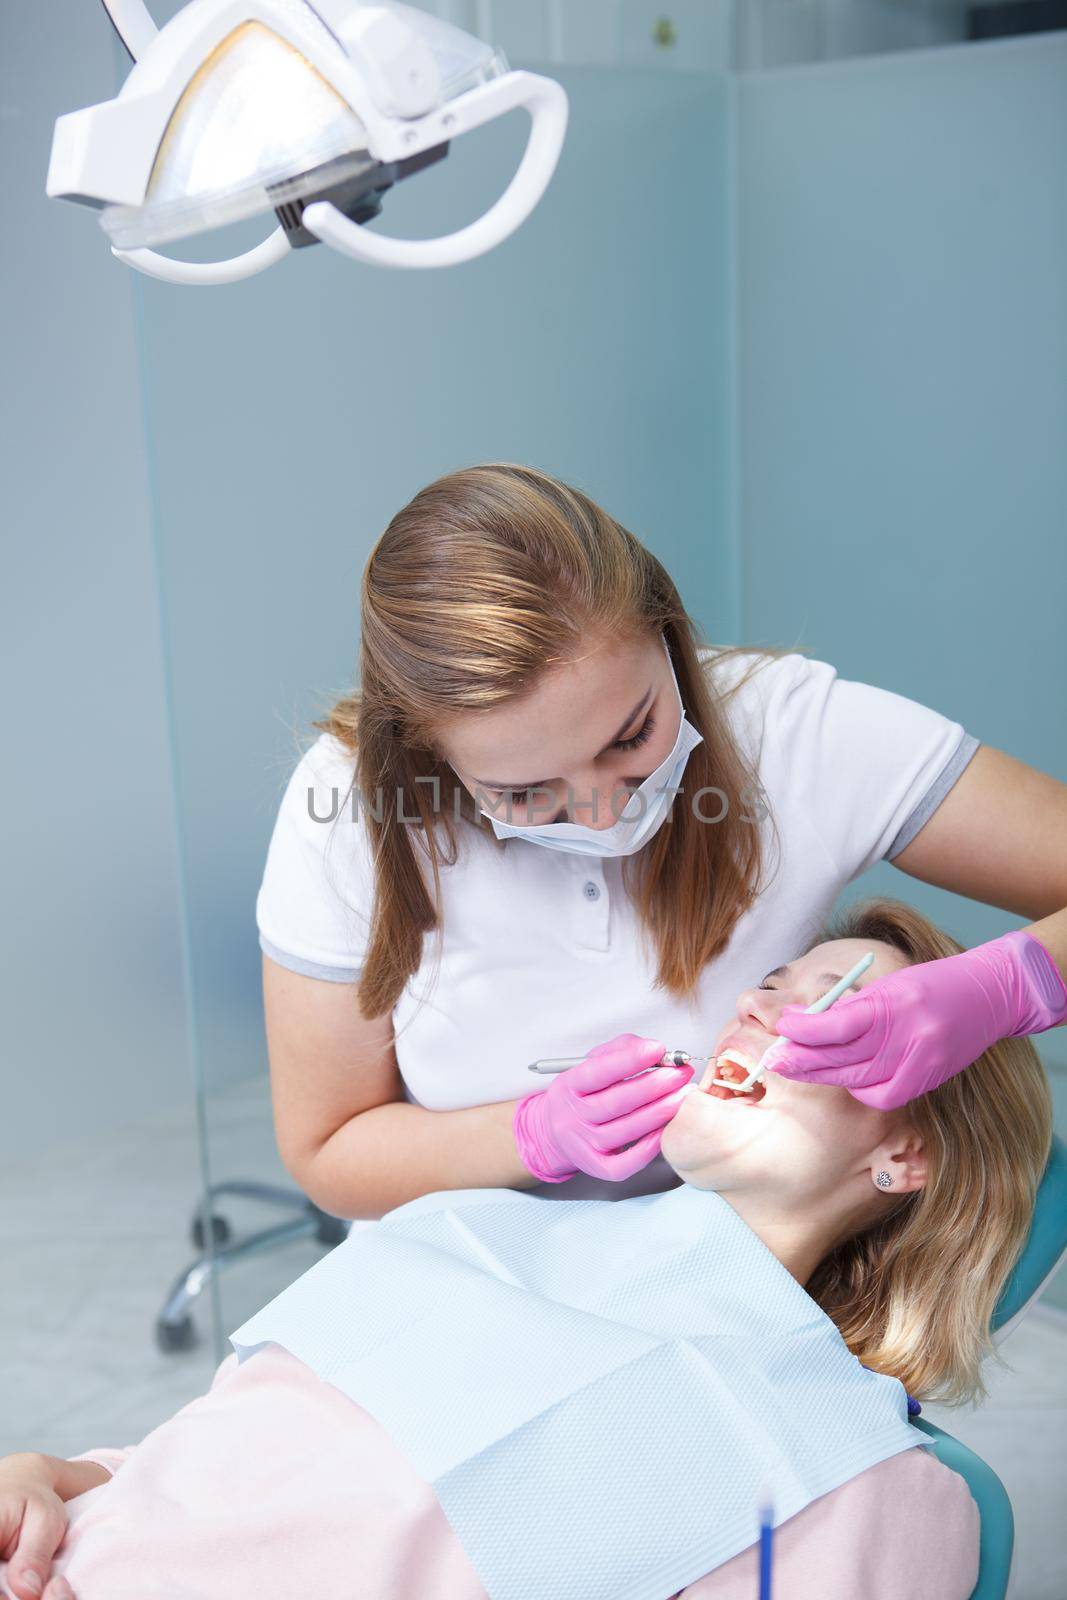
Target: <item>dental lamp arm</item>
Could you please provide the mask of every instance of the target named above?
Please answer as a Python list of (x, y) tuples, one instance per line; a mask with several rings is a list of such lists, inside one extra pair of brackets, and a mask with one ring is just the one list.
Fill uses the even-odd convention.
[(115, 30), (132, 59), (136, 62), (159, 31), (143, 0), (101, 0)]

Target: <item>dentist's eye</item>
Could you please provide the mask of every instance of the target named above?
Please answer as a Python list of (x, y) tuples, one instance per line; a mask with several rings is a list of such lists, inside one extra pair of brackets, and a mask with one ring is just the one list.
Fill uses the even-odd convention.
[[(631, 751), (647, 743), (655, 729), (656, 724), (654, 715), (650, 712), (642, 726), (636, 734), (625, 740), (616, 741), (612, 748), (622, 751)], [(498, 799), (513, 805), (527, 805), (533, 802), (536, 796), (540, 791), (532, 789), (510, 791), (496, 791)]]
[(498, 800), (508, 805), (521, 806), (535, 805), (539, 803), (542, 810), (547, 809), (549, 801), (543, 790), (527, 789), (519, 791), (498, 791)]
[(647, 742), (655, 728), (654, 716), (650, 713), (645, 722), (637, 734), (625, 740), (617, 741), (614, 748), (625, 751), (632, 750), (639, 747)]

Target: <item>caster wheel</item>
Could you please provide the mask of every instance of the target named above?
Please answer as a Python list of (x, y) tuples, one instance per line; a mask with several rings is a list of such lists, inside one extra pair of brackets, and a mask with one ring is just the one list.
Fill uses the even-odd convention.
[(348, 1225), (345, 1221), (321, 1212), (318, 1218), (315, 1236), (318, 1241), (329, 1246), (335, 1246), (343, 1242), (348, 1236)]
[(159, 1320), (156, 1325), (156, 1341), (160, 1350), (166, 1354), (186, 1351), (192, 1348), (196, 1342), (195, 1326), (191, 1317), (186, 1316), (180, 1322), (172, 1323)]
[[(225, 1218), (217, 1215), (212, 1215), (211, 1222), (213, 1241), (215, 1247), (223, 1246), (229, 1243), (232, 1237), (231, 1227)], [(202, 1215), (197, 1214), (192, 1224), (191, 1231), (191, 1236), (194, 1247), (201, 1252), (205, 1249), (205, 1238)]]

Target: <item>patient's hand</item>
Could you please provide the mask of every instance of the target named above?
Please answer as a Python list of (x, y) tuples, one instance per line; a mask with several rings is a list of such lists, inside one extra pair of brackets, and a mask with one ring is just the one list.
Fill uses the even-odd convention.
[(53, 1556), (63, 1540), (68, 1526), (67, 1509), (56, 1488), (55, 1473), (48, 1457), (27, 1453), (0, 1458), (0, 1556), (9, 1562), (5, 1589), (18, 1600), (73, 1600), (73, 1593), (65, 1578), (58, 1575), (48, 1579)]

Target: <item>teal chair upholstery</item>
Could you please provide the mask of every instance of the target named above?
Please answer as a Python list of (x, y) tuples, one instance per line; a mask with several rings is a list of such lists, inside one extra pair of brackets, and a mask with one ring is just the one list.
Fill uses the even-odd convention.
[[(1009, 1497), (998, 1477), (979, 1456), (943, 1430), (919, 1417), (912, 1424), (933, 1440), (936, 1456), (965, 1479), (980, 1512), (980, 1575), (970, 1600), (1005, 1600), (1014, 1542), (1014, 1520)], [(1067, 1251), (1067, 1149), (1058, 1137), (1054, 1137), (1050, 1156), (1039, 1191), (1027, 1244), (999, 1301), (992, 1323), (994, 1333), (1002, 1332), (1021, 1315), (1043, 1287)]]
[(911, 1424), (933, 1439), (936, 1456), (948, 1467), (963, 1476), (978, 1508), (980, 1521), (979, 1578), (970, 1600), (1005, 1600), (1014, 1543), (1014, 1520), (1010, 1500), (1001, 1481), (985, 1461), (961, 1442), (924, 1418), (918, 1417)]
[(1037, 1197), (1033, 1219), (1026, 1246), (997, 1306), (993, 1321), (994, 1332), (1002, 1331), (1022, 1313), (1052, 1275), (1067, 1250), (1067, 1148), (1058, 1136), (1053, 1136), (1051, 1152)]

